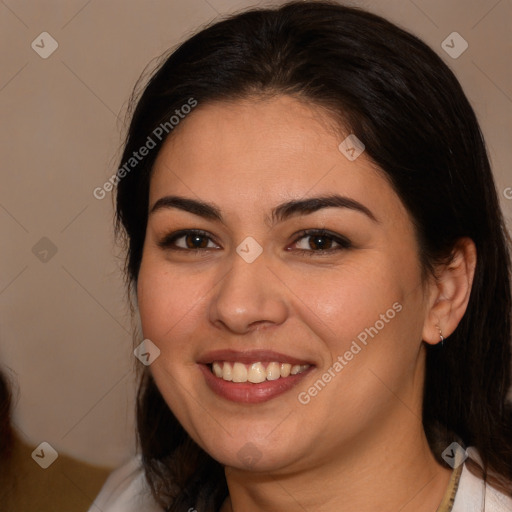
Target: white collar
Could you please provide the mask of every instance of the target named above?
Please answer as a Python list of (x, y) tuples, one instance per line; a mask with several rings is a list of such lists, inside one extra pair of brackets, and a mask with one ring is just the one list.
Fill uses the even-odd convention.
[[(145, 478), (140, 455), (138, 455), (110, 475), (88, 512), (141, 512), (161, 512), (161, 508), (156, 504), (150, 494)], [(482, 479), (472, 474), (464, 463), (453, 505), (451, 512), (512, 512), (512, 499), (489, 485), (485, 485)], [(482, 464), (477, 451), (470, 446), (467, 450), (469, 457)]]

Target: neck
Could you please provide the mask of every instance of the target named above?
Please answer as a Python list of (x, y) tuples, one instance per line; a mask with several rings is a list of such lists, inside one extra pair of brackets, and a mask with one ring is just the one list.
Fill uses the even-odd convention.
[(379, 425), (378, 436), (370, 436), (364, 433), (343, 446), (333, 447), (329, 451), (329, 457), (308, 465), (307, 469), (286, 468), (272, 473), (258, 474), (234, 468), (226, 468), (226, 477), (230, 495), (220, 512), (277, 512), (289, 509), (315, 510), (315, 512), (357, 512), (378, 510), (382, 512), (435, 512), (447, 488), (451, 472), (437, 463), (430, 450), (420, 421), (408, 410), (399, 423), (388, 420), (384, 426)]

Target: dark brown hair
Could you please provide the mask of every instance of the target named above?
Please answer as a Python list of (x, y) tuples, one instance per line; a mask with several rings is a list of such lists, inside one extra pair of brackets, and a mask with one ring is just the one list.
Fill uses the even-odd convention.
[[(448, 260), (458, 239), (469, 236), (476, 244), (478, 259), (468, 309), (454, 333), (444, 343), (444, 347), (428, 345), (422, 421), (434, 455), (441, 461), (438, 445), (446, 447), (456, 434), (463, 444), (477, 448), (483, 461), (484, 473), (512, 482), (512, 412), (505, 396), (510, 387), (511, 337), (511, 307), (509, 243), (484, 143), (477, 119), (457, 79), (437, 54), (416, 37), (380, 17), (364, 11), (330, 2), (295, 2), (273, 9), (256, 9), (231, 16), (200, 31), (177, 48), (150, 78), (134, 110), (121, 162), (126, 162), (151, 133), (192, 97), (200, 105), (208, 102), (239, 99), (258, 94), (292, 94), (337, 114), (341, 125), (365, 143), (366, 153), (384, 173), (407, 208), (416, 229), (424, 272), (432, 272), (437, 263)], [(138, 399), (138, 429), (147, 479), (159, 503), (173, 511), (187, 511), (191, 505), (202, 511), (216, 511), (228, 494), (223, 467), (193, 442), (166, 405), (148, 371), (141, 380)], [(148, 215), (149, 185), (152, 167), (164, 138), (139, 165), (119, 181), (117, 192), (117, 229), (126, 235), (127, 250), (126, 270), (132, 293), (136, 288)]]
[(7, 380), (4, 374), (0, 371), (0, 470), (5, 465), (10, 457), (13, 445), (14, 437), (11, 421), (11, 416), (12, 394)]

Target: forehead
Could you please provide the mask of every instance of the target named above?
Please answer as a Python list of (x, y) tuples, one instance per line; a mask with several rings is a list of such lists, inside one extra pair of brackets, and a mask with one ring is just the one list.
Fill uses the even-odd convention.
[(247, 210), (251, 204), (265, 210), (284, 200), (301, 198), (311, 195), (339, 193), (371, 204), (372, 208), (387, 210), (388, 214), (401, 210), (401, 203), (384, 176), (364, 153), (351, 162), (340, 150), (339, 145), (348, 136), (325, 110), (287, 96), (278, 96), (271, 98), (248, 99), (234, 102), (222, 102), (200, 105), (186, 118), (165, 142), (154, 165), (150, 191), (150, 205), (164, 194), (180, 194), (190, 197), (197, 196), (220, 204), (231, 205)]

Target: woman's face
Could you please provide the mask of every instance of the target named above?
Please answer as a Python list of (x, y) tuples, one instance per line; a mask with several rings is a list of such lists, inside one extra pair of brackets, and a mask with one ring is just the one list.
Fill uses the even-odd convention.
[(419, 423), (424, 362), (422, 335), (427, 310), (413, 225), (397, 194), (363, 152), (359, 158), (350, 141), (338, 148), (348, 134), (339, 135), (325, 113), (287, 96), (197, 106), (166, 142), (155, 163), (150, 187), (149, 216), (137, 289), (143, 334), (161, 350), (150, 368), (159, 389), (178, 420), (198, 444), (220, 462), (233, 467), (270, 470), (311, 467), (388, 437)]

